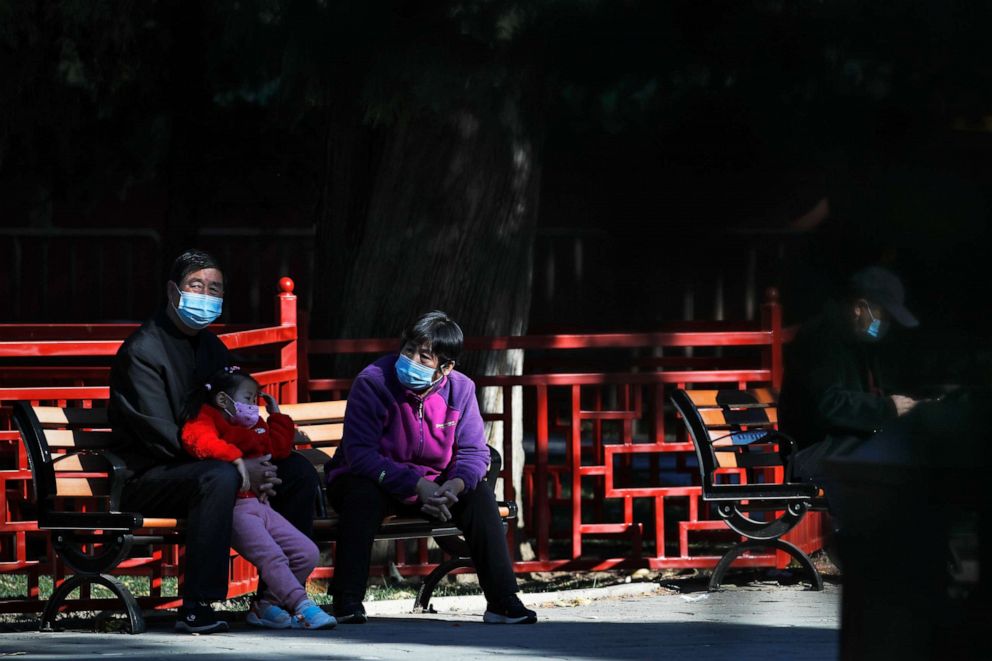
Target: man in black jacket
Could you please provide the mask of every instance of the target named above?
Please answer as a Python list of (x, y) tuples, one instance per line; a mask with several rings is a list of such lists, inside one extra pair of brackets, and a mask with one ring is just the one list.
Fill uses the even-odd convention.
[(823, 484), (823, 463), (829, 456), (844, 452), (913, 408), (917, 402), (909, 397), (885, 392), (874, 346), (883, 339), (892, 321), (906, 327), (915, 327), (919, 323), (904, 305), (905, 293), (901, 281), (889, 271), (880, 267), (869, 267), (854, 274), (849, 280), (849, 296), (843, 303), (829, 302), (820, 314), (802, 327), (787, 349), (779, 410), (780, 429), (795, 439), (800, 450), (792, 460), (792, 474), (798, 478)]
[[(166, 287), (167, 303), (123, 343), (111, 366), (109, 415), (112, 427), (123, 443), (120, 452), (133, 474), (124, 489), (122, 507), (148, 515), (185, 518), (186, 524), (185, 580), (176, 629), (196, 634), (227, 630), (227, 623), (217, 619), (209, 602), (226, 598), (232, 514), (241, 479), (233, 464), (214, 460), (196, 460), (182, 452), (179, 435), (183, 407), (193, 389), (200, 386), (211, 374), (233, 362), (227, 347), (206, 327), (220, 315), (224, 293), (224, 274), (210, 254), (189, 249), (174, 261)], [(316, 473), (307, 460), (295, 454), (275, 465), (266, 458), (246, 459), (254, 491), (269, 494), (271, 505), (303, 532), (310, 535), (318, 485)]]

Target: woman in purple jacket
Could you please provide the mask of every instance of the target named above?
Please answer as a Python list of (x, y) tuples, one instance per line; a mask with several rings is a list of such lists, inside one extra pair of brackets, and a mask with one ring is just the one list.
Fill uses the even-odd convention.
[(327, 466), (328, 500), (339, 516), (333, 587), (334, 615), (339, 623), (363, 623), (367, 619), (362, 604), (367, 586), (372, 543), (382, 521), (388, 514), (415, 515), (419, 512), (444, 521), (453, 520), (464, 533), (488, 605), (483, 620), (488, 623), (535, 623), (537, 614), (525, 608), (518, 598), (516, 581), (494, 495), (484, 480), (490, 456), (472, 380), (453, 369), (463, 347), (463, 334), (459, 326), (443, 312), (435, 311), (421, 316), (403, 335), (400, 354), (383, 357), (365, 368), (354, 381), (349, 395), (341, 446)]

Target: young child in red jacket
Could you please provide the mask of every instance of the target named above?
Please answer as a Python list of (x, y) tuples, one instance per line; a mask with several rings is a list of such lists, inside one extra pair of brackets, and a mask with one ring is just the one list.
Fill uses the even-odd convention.
[[(274, 399), (266, 393), (260, 393), (259, 384), (252, 377), (235, 366), (224, 368), (213, 375), (189, 400), (181, 435), (183, 447), (192, 457), (232, 462), (241, 477), (241, 490), (234, 509), (231, 546), (256, 567), (267, 588), (246, 618), (249, 624), (271, 628), (300, 628), (313, 629), (333, 627), (337, 621), (308, 598), (304, 587), (307, 578), (317, 564), (319, 552), (315, 544), (268, 505), (266, 493), (259, 496), (252, 491), (244, 459), (268, 455), (277, 460), (289, 455), (295, 433), (295, 425), (290, 417), (280, 412)], [(260, 418), (257, 404), (259, 396), (264, 397), (269, 414), (267, 423)]]

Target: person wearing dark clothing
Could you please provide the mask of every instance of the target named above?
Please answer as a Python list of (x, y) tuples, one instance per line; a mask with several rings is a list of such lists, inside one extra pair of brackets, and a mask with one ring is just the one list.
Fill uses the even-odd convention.
[(820, 314), (801, 328), (786, 350), (784, 375), (779, 404), (779, 423), (781, 431), (794, 438), (800, 451), (792, 458), (791, 469), (794, 477), (817, 482), (823, 480), (823, 462), (830, 456), (848, 451), (914, 407), (917, 401), (905, 396), (887, 394), (876, 353), (877, 344), (885, 335), (892, 320), (907, 328), (919, 324), (904, 306), (904, 289), (896, 275), (880, 267), (870, 267), (855, 274), (850, 281), (850, 297), (843, 303), (829, 302)]
[(405, 332), (399, 353), (380, 358), (358, 374), (349, 395), (341, 447), (325, 468), (328, 482), (328, 500), (339, 516), (339, 537), (336, 545), (334, 581), (332, 587), (335, 616), (339, 623), (363, 623), (367, 619), (362, 605), (367, 585), (372, 544), (377, 530), (386, 514), (423, 515), (444, 521), (454, 521), (463, 532), (488, 605), (483, 617), (485, 623), (520, 624), (537, 622), (535, 612), (526, 608), (517, 597), (517, 584), (494, 494), (485, 480), (490, 457), (473, 381), (453, 368), (464, 344), (461, 328), (441, 311), (427, 313)]
[[(198, 461), (182, 451), (180, 432), (182, 409), (191, 391), (213, 373), (233, 363), (227, 347), (206, 327), (220, 315), (225, 283), (217, 262), (208, 254), (191, 249), (175, 259), (166, 288), (167, 305), (123, 342), (111, 366), (109, 416), (112, 428), (120, 440), (119, 452), (131, 473), (122, 493), (122, 507), (153, 516), (180, 517), (186, 521), (186, 560), (177, 630), (200, 634), (226, 630), (228, 624), (217, 619), (209, 602), (226, 598), (232, 517), (236, 495), (243, 481), (232, 463), (214, 460)], [(271, 505), (303, 533), (310, 535), (318, 484), (316, 473), (306, 459), (294, 454), (280, 462), (269, 462), (266, 456), (246, 461), (254, 492), (268, 494)]]
[(117, 353), (110, 376), (110, 421), (115, 431), (130, 442), (122, 449), (122, 455), (131, 470), (139, 475), (157, 464), (182, 457), (178, 423), (185, 400), (198, 384), (205, 382), (208, 376), (233, 363), (229, 350), (217, 336), (205, 330), (191, 336), (179, 329), (163, 308), (128, 338)]
[(843, 456), (833, 456), (824, 467), (836, 487), (830, 508), (845, 522), (838, 546), (844, 574), (841, 613), (840, 659), (992, 659), (992, 641), (987, 630), (992, 611), (992, 578), (986, 568), (992, 564), (992, 492), (986, 484), (992, 456), (988, 411), (992, 410), (992, 393), (987, 384), (969, 384), (945, 393), (940, 399), (924, 401)]

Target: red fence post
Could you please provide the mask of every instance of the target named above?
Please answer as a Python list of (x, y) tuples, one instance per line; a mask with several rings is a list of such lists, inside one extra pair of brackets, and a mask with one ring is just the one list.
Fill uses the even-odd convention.
[(765, 302), (761, 305), (762, 327), (771, 332), (771, 343), (767, 352), (763, 352), (765, 363), (764, 367), (770, 371), (772, 386), (777, 389), (781, 387), (783, 364), (783, 353), (782, 314), (778, 290), (772, 286), (765, 290)]
[(536, 388), (537, 392), (537, 417), (535, 457), (535, 504), (533, 525), (537, 535), (538, 559), (545, 562), (550, 561), (550, 526), (551, 522), (548, 492), (548, 398), (547, 386), (541, 385)]
[[(280, 368), (285, 369), (293, 370), (293, 379), (280, 385), (280, 401), (287, 403), (296, 403), (298, 399), (298, 360), (297, 356), (298, 346), (298, 332), (294, 334), (294, 339), (280, 349)], [(297, 324), (297, 296), (293, 293), (295, 284), (290, 277), (284, 277), (279, 280), (280, 292), (277, 297), (276, 310), (277, 321), (281, 327), (291, 326), (298, 331)]]

